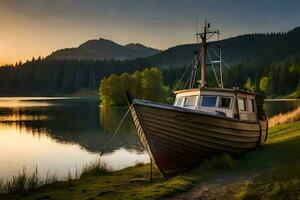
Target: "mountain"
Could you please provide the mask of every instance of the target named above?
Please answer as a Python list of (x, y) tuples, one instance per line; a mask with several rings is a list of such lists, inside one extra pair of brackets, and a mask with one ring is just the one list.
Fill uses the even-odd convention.
[[(32, 60), (25, 63), (12, 66), (0, 67), (0, 95), (56, 95), (72, 93), (84, 88), (95, 90), (99, 89), (100, 80), (112, 74), (120, 74), (124, 72), (132, 73), (136, 70), (141, 70), (147, 67), (158, 67), (163, 71), (164, 79), (164, 83), (170, 87), (174, 86), (185, 71), (184, 67), (191, 63), (194, 54), (199, 48), (199, 44), (188, 44), (176, 46), (160, 52), (139, 44), (120, 45), (108, 40), (101, 39), (99, 40), (90, 40), (76, 48), (65, 50), (60, 50), (55, 52), (45, 59)], [(247, 81), (259, 88), (261, 77), (268, 77), (267, 94), (275, 96), (289, 94), (296, 90), (300, 95), (300, 26), (288, 32), (284, 33), (258, 34), (247, 34), (222, 40), (218, 42), (211, 42), (209, 46), (222, 47), (222, 57), (229, 67), (224, 69), (224, 82), (227, 87), (238, 86), (242, 88)], [(214, 77), (209, 66), (207, 72), (209, 85), (213, 85)], [(157, 52), (147, 57), (140, 56), (146, 54), (144, 51)], [(135, 52), (135, 56), (131, 54), (128, 52)], [(134, 59), (126, 60), (135, 57), (140, 57)], [(210, 55), (214, 54), (210, 49)]]
[(123, 46), (112, 41), (101, 38), (98, 40), (90, 40), (82, 44), (76, 48), (72, 48), (62, 49), (54, 52), (49, 55), (47, 59), (60, 60), (113, 60), (111, 59), (118, 60), (122, 60), (139, 58), (146, 57), (156, 54), (160, 52), (160, 50), (147, 47), (141, 44), (128, 44)]
[[(300, 26), (286, 33), (257, 34), (246, 34), (222, 40), (218, 42), (210, 42), (208, 51), (211, 57), (215, 56), (213, 50), (218, 51), (218, 47), (220, 46), (222, 50), (222, 59), (230, 66), (236, 65), (245, 62), (249, 62), (258, 59), (266, 64), (271, 64), (280, 60), (287, 56), (295, 53), (299, 50), (300, 38)], [(199, 48), (199, 44), (187, 44), (183, 45), (179, 45), (168, 49), (145, 59), (151, 62), (153, 65), (161, 68), (180, 67), (190, 64), (195, 54)]]

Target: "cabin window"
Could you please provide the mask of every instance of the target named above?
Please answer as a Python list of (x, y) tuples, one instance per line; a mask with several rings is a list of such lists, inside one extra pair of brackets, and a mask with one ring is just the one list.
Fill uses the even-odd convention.
[(254, 99), (248, 99), (248, 111), (252, 113), (256, 112), (255, 111), (254, 107), (255, 103), (254, 105)]
[(231, 98), (229, 97), (220, 97), (219, 102), (219, 107), (224, 108), (230, 108), (231, 106)]
[(183, 98), (181, 97), (182, 98), (177, 98), (175, 102), (175, 106), (181, 106), (182, 104)]
[(238, 98), (238, 106), (240, 111), (246, 111), (247, 110), (246, 107), (246, 99), (242, 98)]
[(203, 96), (202, 99), (201, 106), (214, 107), (215, 107), (217, 98), (216, 96)]
[(197, 96), (189, 96), (185, 98), (184, 107), (194, 107), (196, 103)]

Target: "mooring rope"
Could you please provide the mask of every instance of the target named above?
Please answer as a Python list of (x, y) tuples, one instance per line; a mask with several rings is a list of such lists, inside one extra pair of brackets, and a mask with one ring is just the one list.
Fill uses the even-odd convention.
[(126, 112), (123, 116), (116, 129), (114, 133), (108, 142), (104, 149), (100, 154), (100, 156), (104, 154), (105, 153), (107, 149), (110, 145), (114, 139), (118, 132), (123, 122), (131, 109), (133, 105), (132, 103)]

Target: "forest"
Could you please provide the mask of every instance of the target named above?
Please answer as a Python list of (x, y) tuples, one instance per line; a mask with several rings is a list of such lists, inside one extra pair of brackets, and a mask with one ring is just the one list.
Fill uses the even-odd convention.
[[(71, 94), (83, 88), (95, 91), (98, 91), (101, 80), (108, 77), (112, 74), (120, 75), (125, 72), (130, 73), (142, 70), (149, 67), (156, 67), (161, 70), (162, 74), (163, 84), (169, 88), (169, 94), (175, 86), (196, 53), (199, 46), (198, 44), (188, 44), (173, 47), (150, 57), (119, 61), (115, 60), (56, 60), (47, 58), (33, 58), (29, 61), (23, 63), (19, 62), (13, 65), (7, 65), (0, 67), (0, 96), (11, 96), (66, 95)], [(222, 46), (223, 54), (223, 60), (227, 62), (227, 66), (224, 70), (224, 82), (226, 87), (238, 86), (247, 90), (253, 90), (266, 93), (270, 97), (299, 97), (300, 95), (300, 27), (285, 33), (247, 34), (215, 42), (209, 44), (211, 48)], [(215, 81), (212, 75), (208, 68), (208, 79), (211, 86), (215, 86)], [(183, 77), (181, 87), (187, 80), (189, 72), (187, 72), (186, 77)]]

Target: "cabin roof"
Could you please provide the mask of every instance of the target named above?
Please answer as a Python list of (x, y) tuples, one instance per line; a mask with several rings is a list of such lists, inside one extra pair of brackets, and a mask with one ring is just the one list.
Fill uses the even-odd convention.
[(191, 89), (187, 89), (174, 91), (174, 94), (176, 94), (188, 92), (197, 91), (209, 91), (220, 92), (237, 93), (247, 94), (257, 96), (265, 96), (257, 93), (251, 92), (250, 92), (238, 89), (239, 88), (226, 88), (222, 89), (218, 88), (193, 88)]
[(179, 90), (172, 92), (175, 94), (187, 92), (200, 91), (200, 89), (198, 88), (193, 88), (191, 89), (187, 89)]

